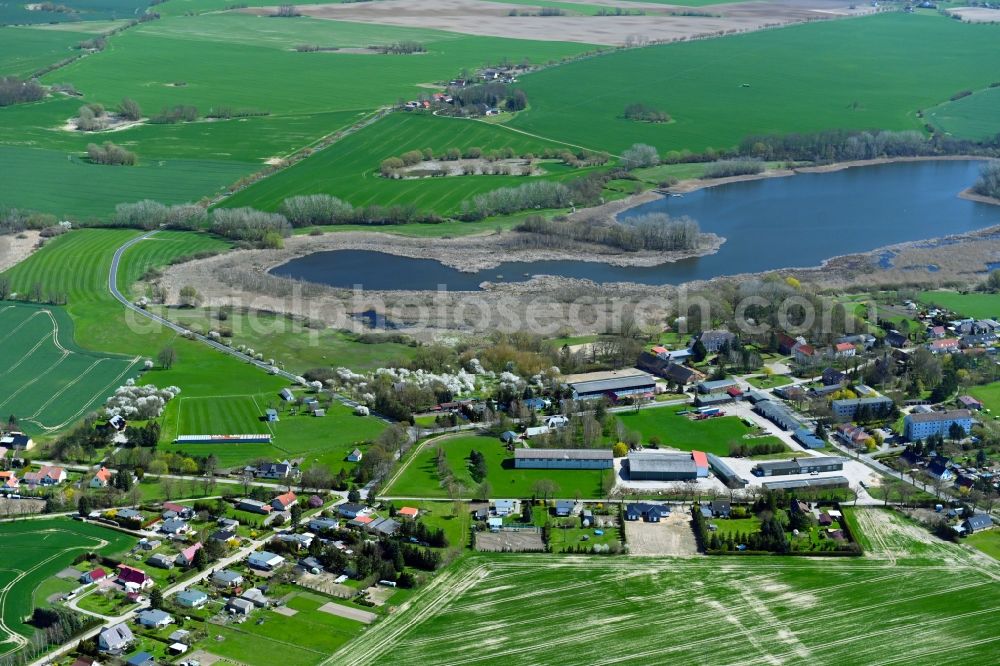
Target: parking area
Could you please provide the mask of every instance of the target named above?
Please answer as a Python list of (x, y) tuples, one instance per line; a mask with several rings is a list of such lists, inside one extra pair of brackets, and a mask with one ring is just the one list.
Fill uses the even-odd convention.
[(625, 521), (625, 534), (630, 555), (651, 555), (668, 556), (691, 557), (698, 554), (696, 540), (690, 524), (690, 514), (684, 510), (675, 510), (655, 524), (642, 521)]

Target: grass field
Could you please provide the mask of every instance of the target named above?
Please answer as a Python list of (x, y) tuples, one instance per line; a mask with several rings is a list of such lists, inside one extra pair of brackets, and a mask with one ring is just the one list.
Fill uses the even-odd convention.
[(27, 10), (27, 3), (5, 2), (0, 5), (0, 25), (15, 24), (38, 24), (68, 22), (78, 22), (113, 19), (131, 18), (148, 5), (148, 0), (62, 0), (56, 4), (74, 10), (69, 12)]
[(962, 294), (951, 291), (925, 291), (920, 293), (919, 300), (926, 304), (946, 308), (964, 316), (978, 319), (1000, 317), (1000, 294), (976, 293), (968, 293)]
[(149, 198), (165, 203), (181, 203), (198, 200), (221, 192), (226, 185), (255, 170), (256, 166), (251, 164), (217, 160), (144, 160), (141, 154), (138, 166), (127, 167), (90, 164), (81, 155), (87, 145), (84, 140), (75, 153), (18, 146), (0, 145), (0, 169), (5, 175), (5, 187), (2, 201), (4, 205), (43, 211), (75, 219), (109, 216), (116, 204)]
[[(436, 440), (445, 452), (447, 460), (456, 480), (463, 488), (462, 496), (471, 497), (478, 488), (469, 471), (468, 458), (473, 448), (484, 454), (488, 469), (486, 478), (492, 486), (492, 497), (528, 498), (535, 494), (533, 484), (542, 479), (554, 481), (558, 486), (557, 497), (574, 497), (578, 492), (582, 498), (599, 498), (603, 496), (601, 484), (602, 474), (600, 470), (560, 470), (514, 469), (512, 456), (497, 438), (469, 435)], [(384, 496), (437, 498), (448, 497), (447, 489), (442, 487), (438, 475), (435, 455), (431, 444), (427, 444), (413, 457), (398, 478), (383, 491)]]
[[(646, 142), (663, 150), (731, 147), (748, 134), (802, 132), (836, 128), (859, 129), (919, 129), (923, 122), (914, 112), (941, 103), (960, 90), (984, 88), (996, 78), (992, 73), (1000, 63), (1000, 51), (990, 48), (1000, 34), (997, 26), (963, 24), (937, 15), (892, 13), (848, 21), (826, 21), (736, 36), (622, 51), (527, 75), (521, 81), (532, 108), (511, 120), (511, 126), (540, 135), (618, 153), (634, 142)], [(622, 118), (624, 105), (640, 101), (669, 113), (675, 122), (668, 124), (633, 123)], [(929, 42), (937, 46), (940, 55), (918, 67), (912, 67), (911, 50)], [(879, 63), (878, 67), (858, 66), (859, 53)]]
[(965, 539), (964, 543), (992, 557), (997, 560), (1000, 560), (1000, 530), (994, 529), (974, 534)]
[[(844, 663), (849, 664), (973, 663), (992, 660), (1000, 637), (1000, 618), (995, 614), (997, 565), (962, 546), (941, 542), (928, 546), (929, 533), (912, 533), (910, 527), (880, 513), (869, 520), (888, 549), (877, 548), (868, 559), (699, 558), (571, 557), (552, 555), (476, 555), (464, 559), (414, 598), (409, 609), (385, 619), (330, 658), (337, 664), (464, 663), (503, 664), (516, 663), (577, 664), (584, 653), (595, 663), (776, 664)], [(484, 650), (482, 635), (489, 635), (494, 642)], [(647, 629), (640, 640), (635, 638), (638, 626)], [(545, 617), (545, 632), (533, 619)]]
[[(12, 633), (23, 637), (30, 636), (33, 629), (22, 622), (23, 617), (30, 613), (34, 591), (48, 579), (69, 565), (78, 554), (93, 551), (108, 555), (118, 554), (128, 549), (135, 541), (131, 537), (92, 525), (75, 522), (64, 518), (0, 523), (0, 550), (3, 554), (3, 564), (0, 570), (0, 604), (1, 614), (0, 638), (8, 639)], [(21, 640), (16, 638), (0, 646), (0, 658), (10, 649), (20, 647)]]
[(670, 447), (682, 450), (699, 450), (720, 455), (728, 455), (730, 442), (741, 442), (743, 436), (751, 431), (738, 417), (729, 416), (699, 421), (692, 420), (685, 416), (676, 414), (680, 407), (649, 408), (617, 415), (619, 420), (628, 428), (641, 434), (643, 444), (648, 444), (651, 437), (659, 437), (662, 446)]
[[(303, 161), (236, 194), (221, 204), (228, 207), (250, 206), (267, 210), (275, 210), (284, 198), (300, 194), (326, 193), (340, 197), (358, 206), (372, 204), (386, 205), (408, 204), (445, 214), (454, 212), (460, 202), (479, 193), (510, 186), (517, 186), (537, 179), (515, 176), (457, 176), (441, 178), (390, 180), (378, 176), (381, 161), (409, 150), (430, 148), (437, 154), (453, 147), (462, 150), (472, 147), (494, 150), (509, 147), (519, 154), (561, 147), (557, 142), (540, 140), (511, 131), (503, 127), (473, 120), (438, 117), (422, 114), (397, 113), (390, 116)], [(559, 164), (546, 164), (547, 178), (572, 178), (585, 174), (587, 169), (572, 169)]]
[[(0, 27), (0, 76), (14, 75), (24, 77), (50, 64), (76, 54), (72, 46), (84, 40), (90, 39), (93, 35), (82, 32), (47, 30), (19, 27)], [(0, 14), (4, 11), (0, 5)]]
[(3, 301), (0, 307), (0, 411), (17, 416), (21, 427), (32, 435), (61, 430), (101, 404), (126, 378), (138, 376), (141, 358), (84, 351), (74, 342), (72, 321), (63, 309)]
[(978, 140), (994, 136), (998, 130), (996, 118), (1000, 117), (1000, 87), (992, 87), (954, 101), (949, 101), (926, 111), (925, 116), (931, 123), (944, 132), (953, 136)]
[(178, 400), (178, 434), (207, 434), (212, 435), (269, 433), (268, 424), (262, 421), (263, 410), (256, 402), (253, 396), (187, 397), (181, 396)]

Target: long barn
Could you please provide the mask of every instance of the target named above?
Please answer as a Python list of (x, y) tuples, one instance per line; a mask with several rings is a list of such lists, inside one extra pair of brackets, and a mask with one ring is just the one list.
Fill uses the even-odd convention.
[(515, 449), (515, 468), (524, 469), (610, 469), (613, 465), (613, 456), (611, 450), (577, 449)]

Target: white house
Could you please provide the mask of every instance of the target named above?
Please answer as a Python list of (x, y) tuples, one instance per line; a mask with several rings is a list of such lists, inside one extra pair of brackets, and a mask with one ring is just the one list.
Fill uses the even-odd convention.
[(128, 626), (123, 623), (121, 623), (105, 629), (100, 632), (98, 642), (99, 649), (106, 652), (117, 654), (124, 652), (134, 640), (134, 636)]

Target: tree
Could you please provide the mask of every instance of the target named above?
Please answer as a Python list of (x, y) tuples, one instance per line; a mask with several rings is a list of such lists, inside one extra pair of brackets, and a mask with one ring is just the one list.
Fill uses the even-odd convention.
[(625, 457), (628, 453), (628, 445), (623, 442), (617, 442), (613, 447), (613, 457), (618, 458)]
[(297, 503), (292, 506), (290, 510), (291, 524), (293, 527), (298, 526), (301, 520), (303, 511), (301, 507)]
[(193, 566), (202, 572), (209, 564), (209, 558), (204, 547), (203, 547), (196, 550), (193, 559)]
[(556, 494), (559, 490), (559, 486), (553, 481), (549, 479), (540, 479), (533, 484), (533, 492), (536, 496), (540, 496), (543, 500), (547, 500)]
[(124, 119), (135, 121), (142, 119), (142, 112), (138, 103), (134, 100), (130, 98), (123, 98), (119, 106), (119, 113)]
[(81, 494), (77, 502), (77, 507), (78, 513), (82, 516), (88, 515), (93, 509), (93, 505), (89, 496), (85, 494)]
[(133, 478), (131, 473), (127, 470), (121, 470), (114, 476), (114, 486), (115, 488), (124, 492), (128, 492), (133, 487)]
[(171, 345), (160, 350), (157, 357), (158, 362), (161, 368), (165, 370), (169, 370), (173, 366), (177, 359), (177, 355), (175, 350)]
[(5, 276), (0, 276), (0, 300), (5, 300), (9, 297), (10, 293), (10, 283), (9, 279)]
[(949, 439), (956, 441), (959, 441), (965, 438), (966, 432), (964, 428), (958, 422), (953, 422), (949, 427)]
[(191, 308), (198, 307), (202, 301), (202, 297), (194, 287), (190, 285), (186, 285), (181, 288), (179, 294), (179, 303), (181, 307)]
[(163, 596), (162, 592), (158, 587), (154, 587), (149, 594), (150, 606), (154, 609), (160, 609), (163, 604)]
[(707, 356), (708, 352), (703, 342), (698, 337), (695, 341), (691, 348), (692, 357), (696, 363), (703, 362)]
[(356, 503), (360, 502), (361, 498), (360, 492), (356, 488), (352, 488), (348, 493), (347, 497), (348, 501), (352, 503)]
[(637, 168), (656, 166), (660, 162), (658, 152), (655, 147), (645, 144), (635, 144), (622, 153), (622, 166), (629, 170)]

